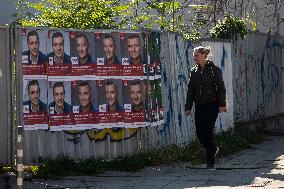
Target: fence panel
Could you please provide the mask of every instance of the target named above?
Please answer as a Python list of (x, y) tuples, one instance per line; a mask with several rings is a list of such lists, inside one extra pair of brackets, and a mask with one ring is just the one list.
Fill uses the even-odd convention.
[(277, 115), (284, 112), (284, 91), (283, 87), (284, 63), (283, 59), (284, 55), (284, 37), (278, 36), (273, 36), (257, 33), (250, 33), (244, 40), (239, 40), (234, 43), (232, 53), (233, 51), (233, 56), (234, 84), (234, 100), (235, 104), (234, 109), (234, 115), (236, 120), (245, 121), (250, 121)]
[(1, 95), (0, 102), (0, 110), (1, 114), (0, 119), (0, 161), (1, 163), (10, 164), (12, 163), (12, 143), (13, 141), (11, 115), (12, 117), (11, 94), (11, 71), (10, 53), (9, 36), (9, 27), (0, 27), (0, 97)]
[[(29, 163), (41, 157), (46, 158), (48, 157), (53, 158), (59, 155), (67, 155), (75, 159), (98, 158), (112, 159), (113, 158), (146, 151), (153, 148), (159, 148), (164, 145), (175, 144), (180, 145), (187, 144), (195, 138), (195, 129), (193, 116), (186, 117), (184, 114), (184, 106), (186, 98), (188, 78), (190, 69), (194, 64), (192, 53), (192, 48), (201, 44), (211, 47), (213, 56), (211, 58), (222, 70), (224, 80), (227, 91), (228, 112), (220, 114), (216, 123), (217, 131), (226, 130), (233, 126), (234, 119), (241, 120), (249, 120), (277, 114), (283, 112), (284, 103), (283, 96), (283, 38), (272, 37), (256, 34), (249, 34), (246, 40), (242, 40), (232, 43), (230, 41), (210, 40), (202, 40), (194, 43), (186, 40), (174, 33), (161, 33), (159, 39), (161, 43), (162, 81), (162, 88), (165, 124), (159, 126), (134, 129), (125, 129), (115, 132), (110, 129), (105, 129), (97, 131), (64, 132), (38, 131), (24, 131), (24, 141), (25, 163)], [(111, 136), (115, 136), (117, 141), (111, 140)], [(21, 47), (20, 41), (17, 47)], [(23, 109), (19, 105), (18, 110)], [(20, 30), (18, 34), (20, 37)]]
[[(162, 89), (164, 110), (165, 124), (159, 126), (134, 129), (124, 129), (121, 133), (111, 133), (112, 131), (108, 129), (104, 129), (99, 131), (85, 131), (74, 133), (59, 131), (61, 132), (39, 131), (25, 131), (25, 163), (31, 162), (39, 157), (47, 158), (45, 157), (54, 158), (60, 155), (67, 155), (75, 159), (96, 158), (103, 158), (110, 159), (140, 152), (144, 152), (154, 148), (158, 148), (165, 145), (174, 144), (180, 145), (187, 144), (195, 138), (195, 133), (194, 120), (192, 116), (188, 117), (184, 117), (184, 106), (186, 97), (188, 78), (190, 69), (194, 64), (192, 56), (192, 51), (193, 47), (202, 44), (199, 42), (194, 44), (173, 33), (162, 33), (158, 40), (161, 42), (162, 82)], [(232, 95), (231, 78), (230, 44), (226, 42), (207, 42), (214, 49), (214, 60), (219, 66), (223, 66), (223, 70), (229, 101), (231, 101)], [(217, 123), (219, 130), (224, 130), (232, 126), (233, 117), (231, 112), (220, 116)], [(94, 138), (105, 134), (105, 132), (111, 132), (99, 141)], [(117, 134), (118, 141), (111, 140), (110, 134)], [(160, 35), (159, 33), (151, 33), (151, 35)], [(231, 102), (230, 106), (234, 105)]]

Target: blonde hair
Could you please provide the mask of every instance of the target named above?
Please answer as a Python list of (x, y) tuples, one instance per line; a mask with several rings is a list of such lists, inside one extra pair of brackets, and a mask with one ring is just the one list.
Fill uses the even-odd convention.
[(201, 46), (197, 46), (199, 47), (195, 47), (193, 50), (193, 52), (197, 52), (196, 51), (202, 54), (205, 54), (206, 56), (206, 57), (210, 54), (211, 50), (211, 49), (208, 45), (207, 47)]

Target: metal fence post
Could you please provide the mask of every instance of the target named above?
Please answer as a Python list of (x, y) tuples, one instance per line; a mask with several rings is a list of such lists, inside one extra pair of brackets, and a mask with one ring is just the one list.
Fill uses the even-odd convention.
[(22, 131), (23, 127), (22, 126), (18, 126), (17, 133), (17, 163), (16, 161), (17, 169), (17, 188), (19, 189), (23, 189), (23, 148)]

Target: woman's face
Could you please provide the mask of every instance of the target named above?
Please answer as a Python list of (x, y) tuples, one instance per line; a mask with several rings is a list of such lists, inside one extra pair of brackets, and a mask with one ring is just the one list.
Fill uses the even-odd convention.
[(203, 54), (196, 50), (196, 51), (193, 52), (193, 57), (196, 63), (199, 65), (205, 62), (206, 62), (206, 54), (205, 53)]

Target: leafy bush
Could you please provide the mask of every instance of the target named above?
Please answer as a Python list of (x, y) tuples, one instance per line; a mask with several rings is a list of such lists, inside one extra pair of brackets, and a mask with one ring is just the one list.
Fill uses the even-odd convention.
[(236, 37), (239, 35), (243, 38), (247, 35), (248, 31), (247, 27), (244, 21), (244, 20), (241, 19), (237, 17), (233, 17), (228, 15), (224, 17), (225, 18), (221, 21), (219, 21), (219, 23), (210, 30), (210, 33), (211, 37), (215, 38), (226, 39), (232, 39)]

